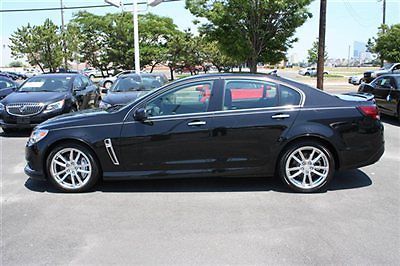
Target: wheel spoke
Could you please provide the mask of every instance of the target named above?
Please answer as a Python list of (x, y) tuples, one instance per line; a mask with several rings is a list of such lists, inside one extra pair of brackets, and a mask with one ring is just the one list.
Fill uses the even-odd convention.
[(321, 152), (312, 162), (312, 164), (315, 164), (322, 156)]
[(304, 172), (301, 171), (299, 171), (294, 174), (289, 176), (289, 178), (294, 178), (298, 176), (302, 173)]
[(59, 183), (63, 182), (67, 176), (68, 177), (70, 174), (71, 173), (66, 173), (60, 180), (59, 178)]
[(58, 158), (59, 158), (65, 163), (67, 163), (67, 161), (63, 156), (62, 154), (59, 154)]
[(77, 163), (81, 155), (81, 153), (78, 153), (75, 159), (74, 160), (75, 163)]
[(321, 177), (325, 177), (326, 175), (322, 173), (318, 172), (314, 170), (312, 170), (313, 173)]
[(302, 185), (305, 186), (306, 184), (306, 182), (307, 174), (303, 174)]
[(308, 160), (312, 161), (312, 159), (315, 153), (316, 149), (313, 149), (308, 159)]
[(71, 174), (71, 178), (72, 186), (75, 187), (76, 186), (75, 177), (74, 179), (74, 174)]
[(65, 173), (67, 170), (68, 169), (65, 169), (61, 171), (56, 173), (56, 175), (60, 176), (60, 175)]
[(77, 169), (78, 172), (88, 174), (90, 173), (90, 171), (82, 169)]
[(326, 166), (314, 166), (314, 169), (317, 170), (328, 170), (328, 167)]
[(300, 159), (298, 159), (296, 155), (293, 155), (293, 159), (295, 159), (301, 166), (302, 162)]
[(72, 162), (73, 160), (73, 151), (75, 150), (71, 149), (69, 156), (69, 161)]
[(301, 159), (303, 162), (307, 160), (305, 158), (304, 155), (300, 149), (299, 152)]
[(66, 166), (67, 165), (57, 160), (54, 160), (55, 164), (59, 165), (65, 168)]
[(300, 170), (301, 169), (300, 165), (299, 167), (295, 167), (287, 169), (290, 171)]
[(311, 184), (312, 186), (313, 182), (312, 176), (309, 172), (308, 177), (310, 186)]
[(83, 183), (82, 182), (82, 180), (78, 174), (74, 174), (77, 179), (79, 184)]

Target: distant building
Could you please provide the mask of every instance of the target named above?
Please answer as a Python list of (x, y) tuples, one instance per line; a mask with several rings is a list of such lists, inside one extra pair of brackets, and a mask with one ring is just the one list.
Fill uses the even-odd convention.
[(13, 61), (11, 54), (11, 50), (9, 47), (10, 42), (8, 38), (7, 39), (3, 38), (0, 38), (1, 57), (0, 58), (0, 67), (4, 67), (9, 65), (8, 64), (12, 61)]
[(355, 41), (354, 40), (353, 47), (353, 58), (358, 59), (362, 56), (362, 54), (366, 52), (366, 43)]

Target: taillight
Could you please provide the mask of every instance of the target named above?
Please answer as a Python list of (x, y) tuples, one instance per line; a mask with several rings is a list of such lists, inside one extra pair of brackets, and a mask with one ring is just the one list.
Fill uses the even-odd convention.
[(359, 106), (357, 107), (360, 112), (365, 116), (369, 117), (373, 119), (379, 120), (380, 119), (379, 110), (376, 105), (372, 105), (370, 106)]

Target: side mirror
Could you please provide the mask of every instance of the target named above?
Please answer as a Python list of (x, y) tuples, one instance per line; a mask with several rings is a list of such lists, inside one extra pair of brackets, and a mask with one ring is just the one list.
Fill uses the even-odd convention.
[(102, 90), (101, 88), (101, 93), (106, 94), (108, 93), (108, 89), (104, 88)]
[(80, 91), (84, 89), (83, 87), (78, 87), (74, 86), (73, 89), (73, 91)]
[(146, 110), (144, 108), (140, 108), (136, 110), (134, 114), (134, 119), (137, 121), (143, 121), (147, 120), (148, 116)]

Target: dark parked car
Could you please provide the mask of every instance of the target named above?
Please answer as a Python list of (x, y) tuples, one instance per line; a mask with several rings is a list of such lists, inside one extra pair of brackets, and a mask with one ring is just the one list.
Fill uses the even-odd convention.
[(116, 105), (126, 104), (145, 94), (149, 93), (150, 91), (160, 87), (167, 82), (165, 75), (161, 74), (148, 74), (143, 73), (141, 74), (126, 74), (119, 77), (115, 82), (110, 89), (103, 89), (102, 92), (106, 94), (100, 103), (100, 108), (107, 108), (111, 106)]
[[(169, 177), (232, 177), (255, 176), (263, 177), (277, 175), (293, 190), (301, 192), (314, 192), (325, 188), (334, 175), (335, 170), (356, 168), (375, 163), (384, 153), (383, 129), (376, 106), (370, 101), (353, 101), (350, 95), (344, 100), (300, 83), (273, 76), (244, 74), (198, 75), (176, 81), (153, 91), (124, 106), (115, 106), (102, 110), (64, 115), (41, 124), (33, 131), (26, 147), (27, 165), (24, 172), (33, 178), (47, 179), (59, 189), (70, 192), (88, 191), (100, 178), (108, 180), (164, 178)], [(211, 88), (211, 93), (204, 100), (204, 88)], [(244, 93), (248, 88), (249, 94)]]
[(14, 91), (19, 88), (19, 84), (14, 81), (11, 79), (1, 76), (0, 77), (0, 100), (1, 100)]
[(381, 68), (378, 70), (373, 70), (364, 72), (364, 75), (363, 80), (365, 83), (369, 83), (379, 76), (387, 74), (400, 74), (400, 63), (387, 63), (389, 64), (385, 64), (383, 68)]
[(44, 74), (32, 77), (26, 81), (14, 92), (5, 97), (0, 103), (0, 124), (4, 131), (8, 132), (14, 129), (25, 128), (31, 128), (44, 121), (52, 117), (62, 114), (88, 108), (91, 103), (96, 105), (100, 94), (98, 89), (86, 76), (78, 74)]
[(368, 84), (362, 84), (359, 88), (359, 92), (368, 93), (374, 95), (375, 100), (381, 112), (388, 115), (394, 116), (400, 119), (400, 74), (391, 74), (389, 75), (383, 75), (377, 78)]

